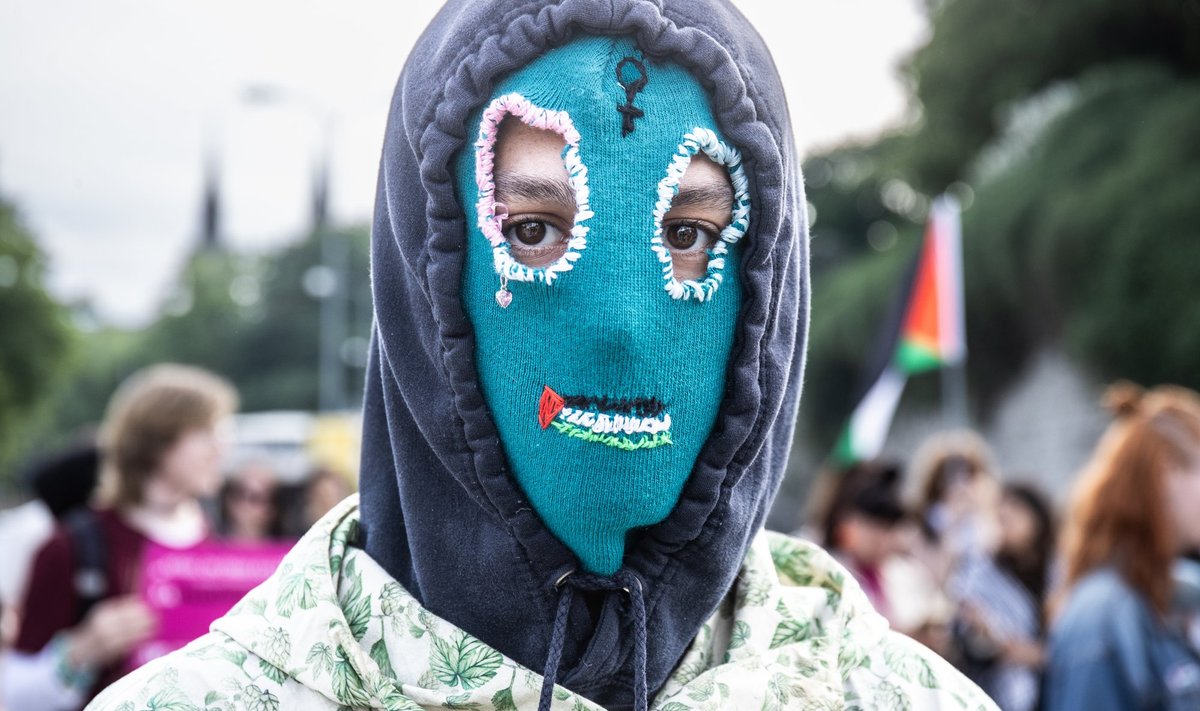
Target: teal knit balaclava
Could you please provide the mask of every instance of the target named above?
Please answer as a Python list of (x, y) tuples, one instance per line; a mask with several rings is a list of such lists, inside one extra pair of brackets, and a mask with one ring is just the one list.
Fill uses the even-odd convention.
[[(745, 233), (750, 207), (738, 152), (722, 141), (702, 86), (680, 65), (644, 56), (629, 39), (587, 36), (553, 50), (506, 78), (468, 125), (475, 142), (460, 154), (457, 170), (459, 194), (468, 218), (467, 250), (462, 289), (465, 310), (475, 330), (478, 374), (514, 476), (549, 529), (577, 555), (586, 570), (607, 575), (620, 569), (629, 531), (661, 522), (671, 511), (718, 416), (740, 303), (736, 242)], [(500, 123), (507, 117), (563, 137), (562, 157), (577, 210), (562, 257), (536, 269), (516, 261), (505, 234), (513, 235), (504, 206), (496, 204), (493, 168)], [(734, 199), (730, 223), (708, 251), (707, 274), (697, 279), (676, 279), (662, 224), (691, 158), (701, 152), (728, 170)]]

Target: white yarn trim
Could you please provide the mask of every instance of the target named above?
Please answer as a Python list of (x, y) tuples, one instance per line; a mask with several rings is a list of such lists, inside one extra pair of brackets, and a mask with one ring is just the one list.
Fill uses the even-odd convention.
[[(665, 290), (675, 299), (695, 299), (702, 302), (712, 298), (723, 279), (723, 273), (729, 248), (743, 236), (748, 226), (750, 207), (748, 184), (743, 168), (740, 154), (736, 149), (720, 140), (712, 130), (696, 127), (684, 135), (657, 189), (658, 196), (654, 210), (654, 231), (650, 243), (661, 264)], [(663, 221), (679, 188), (679, 184), (693, 157), (701, 151), (717, 164), (725, 166), (729, 174), (734, 193), (734, 201), (731, 223), (722, 230), (718, 240), (710, 250), (706, 276), (700, 280), (679, 280), (675, 278), (670, 250), (663, 242)]]

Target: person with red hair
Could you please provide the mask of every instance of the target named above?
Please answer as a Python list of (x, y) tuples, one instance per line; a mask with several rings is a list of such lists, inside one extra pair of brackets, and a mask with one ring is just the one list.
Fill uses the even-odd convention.
[(1123, 382), (1109, 389), (1105, 399), (1116, 418), (1101, 440), (1081, 480), (1065, 528), (1063, 543), (1065, 578), (1051, 632), (1043, 702), (1045, 709), (1200, 709), (1200, 657), (1187, 645), (1183, 632), (1170, 623), (1168, 614), (1173, 589), (1172, 568), (1177, 556), (1200, 547), (1200, 394), (1180, 387), (1162, 386), (1146, 391)]

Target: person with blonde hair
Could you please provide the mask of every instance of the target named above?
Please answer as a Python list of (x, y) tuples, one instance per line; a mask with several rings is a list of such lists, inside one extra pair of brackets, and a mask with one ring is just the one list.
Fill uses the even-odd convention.
[(1105, 401), (1116, 417), (1101, 440), (1077, 487), (1062, 542), (1066, 578), (1058, 597), (1050, 637), (1043, 706), (1051, 711), (1073, 709), (1200, 709), (1200, 659), (1166, 617), (1172, 596), (1172, 567), (1177, 556), (1200, 547), (1200, 394), (1180, 387), (1161, 386), (1145, 392), (1123, 382), (1109, 389)]
[(66, 518), (35, 558), (23, 599), (22, 623), (14, 647), (4, 665), (3, 706), (24, 711), (79, 709), (97, 692), (128, 671), (129, 654), (152, 635), (158, 621), (135, 594), (143, 548), (150, 541), (174, 547), (193, 545), (209, 536), (210, 528), (198, 499), (213, 496), (222, 482), (221, 453), (217, 425), (236, 408), (237, 396), (232, 386), (220, 377), (197, 368), (166, 364), (147, 368), (129, 377), (112, 396), (101, 433), (103, 460), (98, 504)]

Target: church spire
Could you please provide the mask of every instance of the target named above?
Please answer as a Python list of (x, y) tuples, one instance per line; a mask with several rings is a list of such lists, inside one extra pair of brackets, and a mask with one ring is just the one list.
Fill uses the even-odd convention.
[(199, 250), (216, 250), (222, 247), (221, 229), (219, 163), (215, 150), (209, 148), (206, 152), (204, 166), (204, 187), (201, 218), (200, 241), (198, 246)]
[(322, 158), (315, 172), (312, 196), (312, 227), (315, 232), (320, 233), (327, 227), (328, 217), (329, 187), (329, 168), (327, 152)]

